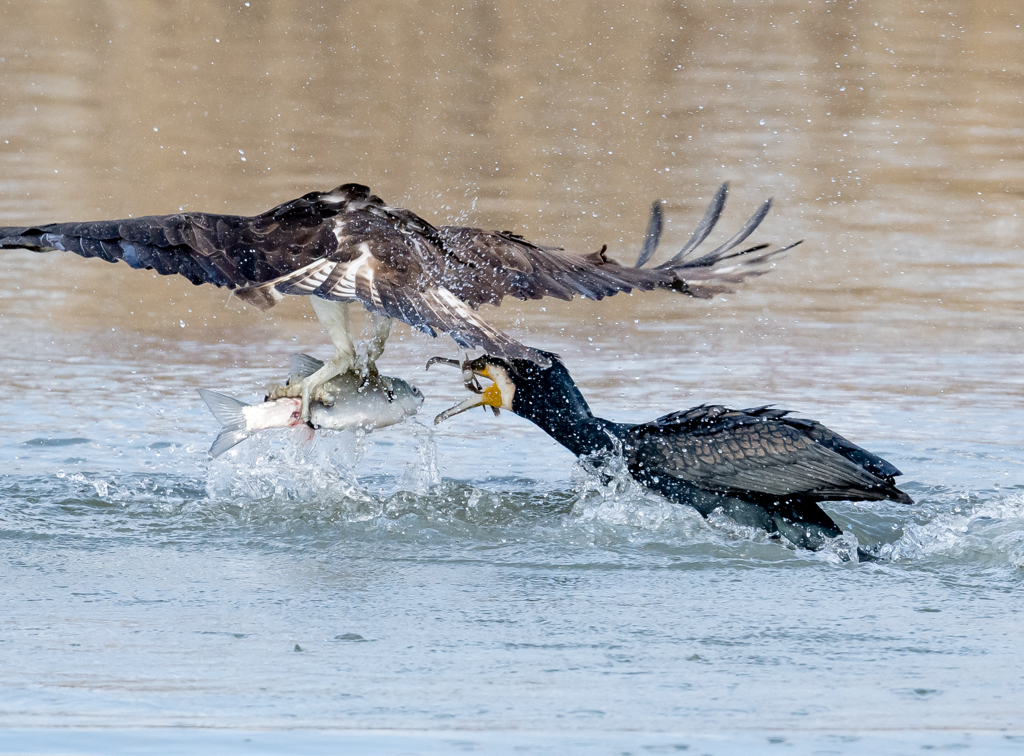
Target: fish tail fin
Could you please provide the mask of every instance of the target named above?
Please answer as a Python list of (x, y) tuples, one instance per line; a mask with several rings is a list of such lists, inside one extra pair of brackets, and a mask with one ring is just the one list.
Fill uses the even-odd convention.
[(318, 359), (306, 354), (293, 354), (290, 359), (290, 366), (291, 380), (296, 381), (304, 379), (319, 370), (325, 363)]
[(243, 410), (248, 404), (229, 396), (205, 389), (198, 389), (199, 394), (215, 418), (223, 424), (219, 434), (212, 445), (209, 451), (210, 456), (216, 458), (253, 434), (247, 430), (247, 423)]

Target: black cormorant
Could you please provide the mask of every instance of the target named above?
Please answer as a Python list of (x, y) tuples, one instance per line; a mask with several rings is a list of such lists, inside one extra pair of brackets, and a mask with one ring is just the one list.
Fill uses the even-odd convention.
[[(479, 394), (437, 416), (435, 423), (478, 405), (509, 410), (534, 423), (577, 456), (621, 454), (631, 476), (641, 484), (675, 502), (690, 505), (706, 517), (719, 508), (739, 523), (784, 536), (798, 547), (816, 550), (843, 531), (819, 506), (820, 502), (842, 500), (914, 502), (893, 484), (901, 472), (889, 462), (856, 445), (816, 421), (790, 417), (788, 412), (767, 406), (741, 410), (708, 404), (669, 414), (647, 423), (623, 424), (596, 417), (558, 356), (546, 353), (551, 365), (544, 367), (528, 361), (486, 356), (460, 364), (452, 359), (434, 358), (427, 365), (437, 362), (461, 366), (468, 388)], [(481, 388), (477, 376), (493, 381), (487, 388)]]

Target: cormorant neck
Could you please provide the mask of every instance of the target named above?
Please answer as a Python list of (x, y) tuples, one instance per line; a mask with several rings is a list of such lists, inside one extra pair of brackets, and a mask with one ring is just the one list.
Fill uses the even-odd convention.
[(615, 445), (614, 438), (619, 438), (626, 427), (594, 416), (587, 403), (564, 366), (554, 357), (551, 367), (545, 369), (528, 362), (517, 371), (514, 379), (515, 389), (512, 404), (512, 411), (537, 425), (557, 441), (578, 456), (599, 452), (611, 451)]

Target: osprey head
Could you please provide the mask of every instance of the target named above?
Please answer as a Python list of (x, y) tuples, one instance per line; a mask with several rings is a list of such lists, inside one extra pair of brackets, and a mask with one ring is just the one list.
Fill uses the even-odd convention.
[(372, 204), (382, 205), (383, 201), (377, 196), (372, 194), (371, 189), (367, 186), (355, 183), (347, 183), (339, 186), (328, 192), (315, 192), (307, 195), (318, 204), (327, 208), (338, 210), (351, 203), (356, 203), (361, 206)]

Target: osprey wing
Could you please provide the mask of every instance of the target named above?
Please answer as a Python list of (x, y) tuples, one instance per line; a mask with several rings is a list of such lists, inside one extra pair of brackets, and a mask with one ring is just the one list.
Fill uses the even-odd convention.
[[(765, 203), (736, 236), (714, 251), (688, 263), (685, 259), (708, 235), (720, 217), (727, 188), (720, 189), (687, 246), (666, 263), (653, 268), (623, 266), (599, 252), (582, 256), (557, 248), (536, 245), (515, 234), (462, 227), (435, 227), (407, 210), (388, 206), (363, 185), (347, 184), (325, 193), (313, 192), (252, 217), (196, 213), (0, 229), (0, 248), (20, 247), (38, 251), (63, 250), (187, 278), (195, 284), (206, 283), (233, 289), (240, 298), (264, 310), (286, 294), (311, 295), (331, 300), (360, 301), (373, 312), (399, 319), (428, 333), (447, 332), (465, 347), (477, 347), (507, 359), (523, 358), (546, 365), (548, 359), (488, 325), (472, 311), (484, 303), (499, 304), (506, 295), (526, 300), (551, 296), (567, 300), (577, 295), (599, 300), (617, 293), (662, 288), (700, 297), (709, 297), (750, 276), (765, 272), (762, 263), (782, 250), (764, 252), (767, 244), (733, 252), (762, 221), (771, 203)], [(659, 207), (648, 229), (641, 263), (650, 258), (657, 246), (661, 228)]]
[(440, 274), (446, 254), (438, 230), (411, 212), (377, 203), (356, 210), (343, 212), (332, 223), (332, 236), (338, 246), (338, 253), (316, 259), (306, 265), (261, 284), (235, 292), (241, 297), (255, 304), (270, 303), (284, 295), (311, 295), (334, 301), (359, 301), (368, 311), (402, 321), (432, 336), (445, 332), (464, 348), (478, 348), (507, 359), (526, 359), (547, 366), (549, 360), (539, 351), (525, 346), (487, 323), (460, 297), (449, 288)]
[(92, 222), (58, 223), (38, 226), (0, 228), (0, 248), (23, 248), (40, 252), (60, 250), (114, 262), (121, 259), (134, 268), (154, 270), (163, 275), (180, 274), (195, 284), (206, 283), (233, 289), (259, 284), (309, 265), (312, 261), (337, 252), (338, 244), (329, 224), (323, 221), (336, 213), (330, 204), (320, 201), (324, 194), (315, 192), (252, 217), (201, 213), (184, 213)]
[(767, 251), (768, 245), (762, 244), (735, 251), (759, 225), (771, 207), (771, 200), (765, 202), (734, 237), (714, 250), (694, 260), (686, 259), (708, 236), (720, 218), (728, 188), (722, 185), (687, 245), (668, 262), (653, 268), (642, 267), (653, 255), (661, 235), (661, 208), (655, 204), (638, 265), (627, 267), (606, 256), (604, 248), (596, 253), (580, 255), (557, 248), (538, 245), (510, 232), (496, 232), (464, 227), (439, 227), (435, 232), (440, 245), (433, 268), (438, 282), (474, 309), (484, 303), (498, 305), (506, 295), (526, 300), (552, 296), (566, 301), (576, 295), (597, 300), (623, 291), (665, 289), (701, 298), (707, 298), (730, 290), (731, 285), (766, 272), (764, 264), (773, 256), (793, 246)]

